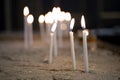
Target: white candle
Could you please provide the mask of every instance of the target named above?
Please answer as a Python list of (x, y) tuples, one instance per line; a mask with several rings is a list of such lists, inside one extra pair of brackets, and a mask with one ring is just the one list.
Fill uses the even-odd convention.
[(30, 14), (29, 16), (28, 14), (27, 20), (29, 27), (29, 45), (32, 45), (33, 43), (33, 33), (32, 24), (34, 20), (33, 16)]
[(28, 46), (28, 30), (27, 17), (29, 13), (29, 8), (26, 6), (25, 6), (23, 11), (24, 17), (24, 46), (27, 50)]
[(63, 25), (65, 18), (65, 12), (64, 11), (60, 11), (59, 13), (58, 22), (58, 33), (59, 45), (62, 49), (63, 46)]
[(53, 50), (54, 42), (53, 44), (54, 38), (54, 32), (56, 29), (56, 23), (54, 23), (51, 29), (50, 38), (51, 38), (50, 41), (51, 39), (50, 44), (50, 49), (49, 60), (49, 64), (53, 63), (52, 62)]
[(45, 15), (45, 19), (46, 29), (46, 34), (47, 38), (46, 36), (47, 40), (46, 38), (48, 44), (49, 42), (49, 37), (51, 25), (53, 24), (52, 13), (53, 12), (49, 12)]
[[(57, 27), (58, 27), (58, 23), (59, 15), (61, 11), (60, 7), (54, 7), (52, 10), (52, 17), (55, 22)], [(54, 35), (54, 56), (56, 57), (58, 55), (57, 42), (57, 35), (55, 34), (57, 34), (55, 30)]]
[(66, 12), (65, 15), (65, 20), (67, 27), (66, 34), (68, 37), (69, 28), (70, 24), (71, 16), (70, 12)]
[(39, 23), (40, 32), (41, 38), (42, 39), (44, 40), (44, 36), (45, 32), (44, 23), (45, 18), (44, 15), (40, 15), (38, 19)]
[(52, 57), (53, 53), (52, 55), (53, 51), (53, 38), (54, 34), (52, 33), (50, 33), (50, 49), (49, 60), (49, 64), (53, 63), (52, 62)]
[(74, 42), (74, 38), (72, 30), (74, 25), (75, 20), (74, 17), (71, 21), (70, 26), (70, 30), (72, 31), (69, 32), (70, 36), (70, 40), (71, 48), (71, 52), (73, 65), (73, 68), (75, 71), (76, 67), (76, 62), (75, 55)]
[(58, 39), (59, 47), (62, 48), (63, 46), (63, 39), (61, 26), (62, 22), (60, 21), (58, 21), (58, 29), (57, 27), (58, 35)]
[[(57, 45), (57, 41), (56, 30), (54, 33), (54, 56), (57, 57), (58, 53)], [(57, 26), (57, 25), (56, 24), (56, 26)]]
[(64, 20), (65, 17), (64, 16), (65, 12), (60, 11), (59, 13), (58, 22), (58, 29), (57, 27), (58, 35), (59, 47), (61, 47), (62, 49), (63, 45), (63, 37), (62, 24)]
[[(88, 74), (89, 70), (89, 65), (88, 60), (88, 56), (87, 43), (87, 39), (88, 31), (87, 30), (83, 30), (83, 49), (84, 55), (85, 67), (85, 72), (87, 72)], [(81, 26), (85, 29), (86, 28), (85, 23), (85, 19), (83, 15), (82, 14), (81, 22)]]

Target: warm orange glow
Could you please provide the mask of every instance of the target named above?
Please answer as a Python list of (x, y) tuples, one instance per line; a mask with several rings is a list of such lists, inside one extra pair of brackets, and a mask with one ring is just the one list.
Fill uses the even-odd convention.
[(44, 15), (40, 15), (38, 19), (39, 23), (43, 23), (45, 20), (45, 19)]
[(63, 30), (63, 31), (67, 29), (67, 25), (64, 23), (62, 23), (61, 26), (61, 30)]
[(29, 8), (26, 6), (25, 5), (23, 12), (24, 16), (27, 16), (29, 13)]
[(72, 30), (74, 26), (75, 20), (73, 17), (70, 23), (70, 30)]
[(27, 20), (28, 23), (31, 24), (33, 23), (34, 19), (33, 15), (29, 14), (31, 15), (28, 15)]
[(56, 30), (57, 24), (56, 22), (55, 22), (52, 27), (51, 30), (53, 32)]
[(86, 28), (84, 15), (82, 15), (81, 20), (81, 26), (82, 28)]

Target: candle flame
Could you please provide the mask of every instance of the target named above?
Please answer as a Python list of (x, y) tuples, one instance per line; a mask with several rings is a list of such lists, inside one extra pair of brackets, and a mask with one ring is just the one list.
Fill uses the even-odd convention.
[(45, 16), (45, 23), (49, 23), (52, 24), (53, 23), (52, 12), (48, 12)]
[(25, 5), (23, 12), (24, 16), (27, 16), (29, 13), (29, 8), (26, 6)]
[(71, 20), (71, 16), (70, 12), (66, 12), (65, 15), (65, 19), (66, 21), (70, 21)]
[(81, 20), (81, 26), (82, 28), (86, 28), (84, 15), (82, 15)]
[(52, 12), (52, 16), (55, 21), (58, 20), (59, 20), (59, 15), (61, 11), (60, 7), (53, 7)]
[(28, 23), (32, 24), (34, 20), (34, 19), (33, 15), (29, 14), (31, 15), (28, 15), (27, 20)]
[(43, 23), (45, 19), (44, 15), (40, 15), (38, 21), (40, 22), (38, 23)]
[(57, 22), (55, 22), (52, 27), (51, 30), (53, 33), (55, 31), (57, 26)]
[(62, 10), (59, 14), (59, 21), (64, 21), (66, 16), (65, 12), (63, 11)]
[(74, 26), (75, 20), (73, 17), (70, 23), (70, 30), (72, 30)]

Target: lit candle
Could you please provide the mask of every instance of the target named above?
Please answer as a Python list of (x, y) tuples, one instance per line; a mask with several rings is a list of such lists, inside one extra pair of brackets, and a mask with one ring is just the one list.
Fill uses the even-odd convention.
[(29, 13), (29, 8), (26, 6), (25, 6), (23, 11), (24, 17), (24, 47), (27, 48), (28, 48), (28, 30), (27, 17)]
[(68, 35), (69, 31), (70, 22), (71, 18), (71, 14), (68, 12), (66, 12), (65, 15), (65, 21), (67, 26), (66, 35)]
[[(57, 38), (56, 31), (54, 31), (54, 56), (57, 57), (58, 53), (57, 42)], [(57, 27), (57, 23), (55, 21), (56, 25)]]
[(33, 43), (33, 35), (32, 24), (34, 20), (34, 17), (30, 14), (29, 16), (28, 14), (27, 20), (29, 28), (28, 26), (29, 31), (28, 29), (29, 33), (28, 31), (29, 35), (29, 44), (32, 45)]
[(61, 21), (61, 26), (60, 24), (62, 35), (62, 36), (66, 37), (64, 36), (68, 36), (69, 27), (68, 29), (66, 18), (68, 17), (66, 17), (66, 13), (63, 11), (62, 10), (59, 16), (59, 20)]
[(74, 39), (73, 32), (72, 32), (75, 21), (75, 19), (73, 18), (70, 23), (70, 30), (69, 35), (70, 33), (70, 38), (71, 50), (72, 60), (73, 64), (73, 68), (75, 71), (76, 67), (76, 63), (75, 54), (74, 43)]
[(46, 28), (46, 34), (47, 38), (46, 36), (47, 40), (46, 38), (48, 44), (49, 42), (49, 37), (51, 25), (53, 24), (52, 12), (48, 12), (45, 16), (45, 20)]
[(39, 23), (40, 32), (41, 38), (42, 39), (44, 39), (44, 33), (45, 35), (44, 31), (45, 33), (44, 26), (44, 22), (45, 18), (44, 15), (40, 15), (38, 19)]
[(62, 34), (63, 36), (61, 26), (62, 22), (63, 24), (64, 18), (64, 17), (61, 11), (60, 7), (58, 7), (57, 10), (58, 13), (57, 14), (58, 18), (58, 22), (57, 26), (58, 24), (57, 29), (58, 40), (58, 44), (61, 49), (63, 46), (63, 40), (62, 36), (63, 38)]
[(58, 26), (57, 31), (58, 35), (57, 33), (58, 37), (58, 44), (61, 49), (63, 46), (63, 37), (62, 39), (63, 35), (62, 37), (62, 31), (61, 27), (62, 21), (58, 21), (58, 25), (57, 28)]
[[(87, 41), (88, 31), (87, 30), (83, 30), (83, 49), (84, 55), (85, 67), (85, 72), (89, 72), (89, 68), (88, 55), (87, 45)], [(81, 26), (85, 29), (86, 28), (85, 23), (85, 19), (83, 15), (82, 14), (81, 21)]]
[(52, 62), (52, 58), (53, 54), (52, 55), (53, 51), (53, 45), (55, 48), (53, 41), (54, 43), (54, 32), (56, 29), (57, 24), (55, 23), (54, 23), (51, 29), (50, 38), (50, 49), (49, 60), (49, 64), (53, 63)]
[[(58, 23), (59, 16), (57, 15), (59, 15), (61, 10), (60, 9), (59, 7), (54, 7), (52, 10), (52, 17), (54, 21), (55, 22), (57, 27), (58, 27), (59, 24)], [(58, 55), (57, 42), (57, 34), (56, 36), (57, 32), (55, 30), (54, 35), (54, 56), (56, 57)], [(57, 28), (57, 29), (58, 29), (59, 28)]]

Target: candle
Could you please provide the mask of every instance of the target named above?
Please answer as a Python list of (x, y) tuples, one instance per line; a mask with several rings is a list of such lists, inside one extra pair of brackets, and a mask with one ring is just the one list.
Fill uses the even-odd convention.
[[(88, 60), (88, 56), (87, 43), (87, 39), (88, 31), (87, 30), (83, 30), (83, 50), (84, 56), (85, 68), (85, 72), (87, 72), (88, 74), (89, 70), (89, 65)], [(85, 19), (83, 15), (82, 14), (81, 21), (81, 26), (85, 29), (86, 28), (85, 23)]]
[(58, 43), (60, 48), (64, 47), (63, 46), (63, 40), (62, 31), (61, 27), (62, 21), (58, 21), (58, 26), (57, 30), (58, 34)]
[(49, 42), (49, 37), (51, 25), (53, 24), (52, 13), (53, 12), (49, 12), (45, 15), (45, 19), (46, 29), (46, 34), (47, 38), (46, 36), (47, 40), (46, 38), (48, 44)]
[(26, 6), (25, 6), (23, 11), (24, 17), (24, 46), (27, 50), (28, 46), (28, 30), (27, 17), (29, 13), (29, 8)]
[[(58, 23), (60, 23), (58, 22), (59, 16), (58, 15), (60, 14), (61, 10), (59, 7), (54, 7), (52, 11), (52, 17), (56, 24), (57, 28), (59, 24)], [(57, 49), (57, 35), (56, 34), (57, 34), (56, 31), (54, 32), (54, 56), (56, 57), (58, 55), (58, 49)], [(57, 29), (58, 29), (58, 28)]]
[[(57, 40), (56, 31), (54, 33), (54, 56), (56, 57), (58, 54), (57, 44)], [(55, 21), (56, 25), (57, 27), (57, 23)]]
[(61, 11), (59, 12), (58, 23), (58, 29), (57, 27), (58, 35), (58, 39), (59, 47), (61, 47), (62, 49), (63, 45), (63, 32), (62, 25), (65, 17), (64, 16), (65, 12)]
[(39, 23), (40, 32), (41, 38), (42, 39), (44, 39), (44, 33), (45, 35), (44, 31), (45, 33), (44, 26), (44, 22), (45, 18), (44, 15), (40, 15), (38, 19)]
[(29, 35), (29, 45), (32, 45), (33, 43), (33, 35), (32, 24), (34, 20), (33, 16), (30, 14), (29, 16), (28, 14), (27, 20), (29, 28), (28, 26), (29, 31), (28, 29), (29, 33), (28, 31)]
[(70, 23), (70, 30), (69, 35), (70, 33), (70, 38), (71, 50), (72, 60), (73, 64), (73, 68), (75, 71), (76, 67), (76, 63), (75, 54), (74, 43), (74, 39), (73, 32), (72, 32), (75, 21), (75, 19), (73, 18)]
[(50, 49), (49, 60), (49, 64), (53, 63), (52, 62), (52, 58), (53, 54), (51, 53), (53, 53), (53, 49), (54, 43), (53, 45), (54, 37), (54, 32), (56, 29), (57, 24), (55, 23), (54, 23), (51, 29), (50, 38)]
[(71, 18), (71, 16), (70, 12), (66, 12), (65, 15), (65, 21), (67, 26), (66, 35), (68, 35), (69, 31), (70, 22)]

